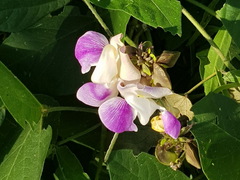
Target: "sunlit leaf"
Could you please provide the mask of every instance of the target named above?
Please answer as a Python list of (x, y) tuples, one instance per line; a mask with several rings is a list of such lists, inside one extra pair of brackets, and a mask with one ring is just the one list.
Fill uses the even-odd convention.
[(0, 31), (11, 32), (15, 32), (20, 31), (32, 25), (45, 16), (51, 12), (60, 8), (67, 4), (71, 0), (33, 0), (35, 1), (27, 0), (15, 1), (11, 3), (10, 4), (8, 0), (1, 0), (0, 5)]
[(220, 16), (221, 20), (223, 23), (223, 24), (228, 31), (231, 36), (236, 44), (240, 49), (240, 40), (239, 36), (240, 22), (240, 5), (239, 1), (233, 0), (227, 0), (222, 9), (218, 12)]
[(33, 124), (33, 122), (38, 123), (39, 121), (42, 117), (42, 107), (41, 105), (28, 89), (12, 74), (2, 62), (0, 62), (0, 97), (2, 101), (7, 109), (18, 123), (23, 127), (25, 126), (25, 122), (27, 122), (31, 124)]
[(225, 74), (224, 73), (223, 79), (228, 82), (240, 82), (240, 70), (234, 70), (230, 71)]
[(179, 2), (175, 0), (151, 0), (147, 2), (144, 0), (131, 0), (133, 1), (125, 0), (120, 0), (122, 1), (116, 0), (109, 1), (103, 0), (91, 0), (92, 3), (103, 8), (123, 11), (141, 21), (147, 24), (156, 28), (157, 27), (161, 27), (165, 30), (170, 32), (175, 35), (176, 34), (181, 35), (181, 7), (180, 2)]
[(40, 130), (39, 128), (35, 128), (35, 130), (31, 129), (28, 125), (22, 132), (13, 146), (11, 150), (5, 157), (3, 161), (0, 166), (0, 179), (3, 180), (27, 179), (35, 180), (39, 180), (41, 176), (44, 162), (46, 157), (49, 146), (51, 139), (51, 127), (46, 128), (48, 129)]
[[(226, 67), (225, 66), (223, 62), (219, 56), (212, 47), (211, 47), (208, 53), (208, 55), (207, 57), (209, 61), (205, 64), (201, 64), (202, 67), (200, 68), (204, 71), (202, 73), (203, 75), (203, 79), (204, 79), (213, 74), (217, 70), (222, 70)], [(232, 39), (227, 30), (221, 29), (220, 29), (214, 39), (214, 41), (222, 52), (224, 56), (227, 56), (231, 43), (231, 39)], [(212, 78), (205, 82), (204, 85), (204, 90), (205, 94), (208, 94), (210, 92), (211, 92), (219, 86), (217, 77), (212, 77)]]
[(173, 170), (169, 167), (164, 165), (157, 161), (157, 159), (152, 155), (150, 155), (146, 153), (142, 153), (136, 156), (133, 154), (131, 150), (120, 150), (112, 152), (112, 153), (110, 157), (108, 167), (110, 174), (110, 176), (111, 180), (129, 179), (134, 180), (144, 179), (145, 180), (170, 180), (168, 179), (175, 180), (189, 180), (189, 178), (179, 171), (175, 171)]

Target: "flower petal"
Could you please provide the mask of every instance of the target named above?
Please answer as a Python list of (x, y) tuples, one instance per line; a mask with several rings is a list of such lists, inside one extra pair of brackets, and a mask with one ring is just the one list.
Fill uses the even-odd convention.
[(92, 82), (99, 83), (109, 83), (117, 77), (118, 71), (117, 62), (119, 57), (118, 54), (117, 50), (111, 45), (106, 45), (103, 50), (98, 63), (91, 77)]
[(101, 105), (98, 110), (100, 118), (103, 124), (110, 130), (116, 133), (121, 133), (125, 131), (136, 131), (138, 130), (136, 125), (133, 122), (136, 116), (136, 115), (133, 109), (127, 103), (123, 98), (117, 97), (115, 97), (108, 100)]
[(117, 90), (107, 88), (106, 86), (102, 84), (98, 84), (90, 82), (89, 82), (80, 87), (78, 91), (77, 92), (77, 98), (81, 101), (86, 104), (94, 107), (98, 107), (104, 102), (110, 98), (116, 96), (117, 96), (118, 93)]
[(150, 118), (155, 111), (161, 107), (155, 103), (152, 99), (147, 99), (142, 97), (131, 95), (130, 96), (126, 96), (125, 98), (129, 105), (132, 106), (137, 113), (139, 120), (142, 125), (146, 125), (149, 121)]
[(163, 87), (153, 87), (140, 84), (138, 84), (138, 88), (137, 93), (139, 96), (144, 96), (146, 98), (151, 98), (158, 99), (168, 95), (173, 94), (171, 90), (167, 88)]
[(165, 111), (162, 112), (162, 114), (161, 118), (163, 121), (164, 128), (165, 132), (166, 133), (172, 137), (172, 138), (177, 139), (180, 133), (181, 127), (181, 125), (177, 118), (174, 116), (169, 112), (165, 110)]
[(75, 56), (78, 60), (80, 64), (82, 67), (81, 71), (83, 74), (88, 72), (92, 66), (96, 65), (98, 61), (102, 51), (105, 45), (109, 44), (109, 43), (106, 37), (103, 35), (97, 32), (92, 31), (88, 31), (78, 39), (78, 40), (75, 47)]
[(121, 33), (116, 35), (112, 37), (111, 36), (110, 43), (111, 45), (115, 47), (115, 49), (119, 49), (121, 47), (125, 45), (121, 42), (121, 39), (123, 36)]
[(139, 82), (141, 77), (140, 71), (134, 66), (129, 57), (128, 54), (121, 52), (121, 48), (120, 50), (120, 62), (121, 62), (119, 75), (121, 79), (125, 80), (126, 81), (135, 81)]

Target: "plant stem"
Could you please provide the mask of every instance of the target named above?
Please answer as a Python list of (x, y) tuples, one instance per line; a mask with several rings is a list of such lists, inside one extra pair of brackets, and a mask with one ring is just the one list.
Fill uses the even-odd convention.
[(75, 139), (84, 135), (92, 131), (97, 128), (102, 124), (100, 123), (97, 124), (87, 129), (86, 130), (76, 134), (67, 138), (63, 140), (58, 142), (58, 145), (61, 145), (66, 143), (70, 141), (72, 141), (72, 139)]
[(104, 162), (106, 163), (107, 162), (110, 155), (115, 144), (119, 134), (117, 133), (115, 133), (108, 148), (108, 149), (104, 158)]
[(209, 43), (212, 47), (214, 50), (218, 55), (225, 65), (225, 66), (231, 70), (235, 69), (230, 62), (223, 54), (216, 44), (204, 29), (192, 16), (185, 8), (182, 8), (182, 12), (189, 20), (197, 29), (202, 35)]
[(99, 160), (97, 170), (95, 177), (95, 180), (99, 180), (102, 169), (103, 164), (104, 160), (104, 151), (106, 136), (107, 130), (102, 124), (101, 138), (100, 147)]
[(137, 45), (126, 35), (124, 38), (125, 41), (131, 46), (137, 48)]
[(199, 87), (200, 86), (205, 82), (210, 79), (216, 75), (216, 72), (214, 72), (214, 73), (207, 77), (201, 81), (188, 91), (185, 93), (184, 94), (184, 95), (188, 95), (189, 94)]
[(210, 14), (218, 19), (220, 19), (220, 18), (216, 12), (207, 6), (204, 5), (204, 4), (197, 2), (199, 1), (191, 0), (185, 0), (188, 1), (190, 3), (191, 3), (204, 10)]
[(89, 1), (90, 0), (83, 0), (83, 1), (88, 7), (91, 11), (100, 24), (108, 35), (110, 37), (114, 36), (113, 35), (107, 26), (97, 12), (94, 8)]
[(48, 107), (42, 110), (44, 114), (45, 113), (48, 114), (48, 113), (60, 111), (73, 111), (86, 112), (93, 113), (97, 114), (97, 110), (95, 109), (90, 108), (74, 107), (61, 106), (57, 107)]

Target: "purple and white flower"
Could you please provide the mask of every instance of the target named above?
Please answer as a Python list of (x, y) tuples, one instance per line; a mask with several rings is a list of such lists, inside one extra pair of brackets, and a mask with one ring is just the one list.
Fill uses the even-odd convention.
[[(122, 34), (119, 34), (111, 38), (109, 43), (103, 34), (92, 31), (89, 31), (78, 39), (75, 50), (75, 55), (79, 62), (82, 68), (82, 73), (88, 72), (92, 66), (96, 66), (91, 77), (92, 82), (89, 82), (80, 87), (77, 93), (77, 98), (85, 104), (95, 107), (99, 107), (98, 111), (102, 123), (110, 130), (114, 132), (119, 133), (126, 131), (137, 131), (138, 129), (134, 122), (137, 115), (141, 124), (146, 125), (149, 120), (151, 115), (157, 110), (161, 111), (165, 120), (165, 124), (164, 126), (166, 133), (175, 138), (177, 133), (180, 131), (179, 126), (174, 120), (171, 114), (167, 113), (165, 109), (157, 104), (154, 100), (173, 93), (170, 89), (161, 87), (155, 87), (145, 86), (139, 83), (140, 81), (141, 75), (139, 71), (132, 63), (128, 55), (123, 52), (124, 45), (121, 41)], [(170, 130), (170, 126), (174, 127), (176, 130)], [(118, 97), (119, 91), (122, 97)]]

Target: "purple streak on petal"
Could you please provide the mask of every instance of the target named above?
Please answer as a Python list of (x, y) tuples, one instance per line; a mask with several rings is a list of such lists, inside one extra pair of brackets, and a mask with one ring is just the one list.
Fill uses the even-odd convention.
[(102, 51), (105, 45), (106, 45), (109, 43), (105, 36), (97, 32), (92, 31), (88, 31), (79, 38), (76, 44), (75, 49), (75, 56), (78, 60), (80, 64), (82, 67), (81, 71), (83, 74), (88, 72), (92, 66), (96, 65), (98, 61)]
[(172, 138), (177, 139), (180, 133), (181, 127), (181, 125), (177, 118), (169, 112), (167, 111), (163, 111), (162, 114), (161, 119), (162, 117), (165, 132), (172, 137)]
[(107, 88), (102, 84), (98, 84), (90, 82), (89, 82), (80, 87), (78, 91), (77, 92), (77, 98), (84, 103), (91, 106), (98, 107), (104, 102), (108, 99), (112, 97), (113, 96), (113, 92), (109, 89)]
[(115, 97), (108, 100), (101, 105), (98, 110), (100, 118), (103, 124), (110, 130), (116, 133), (121, 133), (125, 131), (136, 131), (138, 130), (136, 125), (133, 122), (136, 116), (135, 112), (134, 111), (128, 103), (122, 98), (118, 97)]
[(138, 89), (137, 92), (140, 96), (143, 96), (147, 98), (152, 98), (156, 99), (161, 98), (168, 95), (172, 94), (172, 91), (170, 89), (163, 87), (155, 87), (147, 86), (140, 84), (138, 84), (139, 91)]

